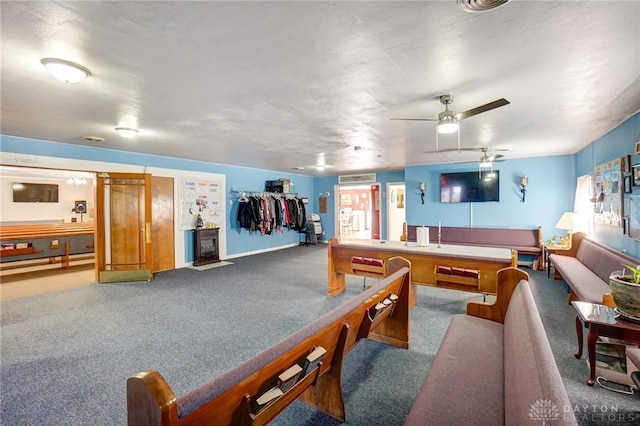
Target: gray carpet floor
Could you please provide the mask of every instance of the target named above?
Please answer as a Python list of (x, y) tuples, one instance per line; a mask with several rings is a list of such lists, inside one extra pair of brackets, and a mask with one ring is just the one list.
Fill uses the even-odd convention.
[[(326, 298), (327, 257), (325, 245), (299, 247), (235, 259), (232, 265), (200, 272), (188, 268), (160, 273), (149, 283), (119, 283), (94, 285), (1, 302), (0, 392), (1, 396), (0, 424), (6, 425), (126, 425), (126, 379), (137, 372), (153, 369), (162, 373), (177, 395), (182, 395), (281, 339), (362, 291), (362, 278), (348, 277), (346, 293), (333, 298)], [(464, 312), (466, 301), (482, 299), (476, 294), (419, 286), (419, 301), (411, 313), (411, 349), (405, 350), (364, 340), (346, 356), (342, 373), (348, 425), (401, 425), (428, 370), (452, 315)], [(574, 324), (575, 312), (566, 302), (566, 290), (561, 282), (548, 280), (545, 273), (527, 270), (531, 275), (531, 283), (555, 357), (580, 424), (640, 424), (640, 398), (636, 395), (624, 395), (584, 384), (588, 373), (585, 361), (572, 357), (577, 347)], [(340, 423), (296, 401), (271, 423), (275, 425), (336, 425)]]

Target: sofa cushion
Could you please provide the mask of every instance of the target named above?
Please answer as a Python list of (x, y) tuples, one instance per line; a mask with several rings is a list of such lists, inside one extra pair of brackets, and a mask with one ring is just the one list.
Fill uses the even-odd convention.
[(460, 314), (453, 317), (444, 338), (430, 367), (426, 378), (404, 424), (417, 426), (434, 425), (487, 425), (504, 424), (504, 408), (503, 335), (503, 327), (500, 323)]
[(613, 272), (622, 270), (624, 264), (628, 264), (634, 266), (638, 265), (638, 260), (600, 244), (585, 237), (580, 243), (576, 253), (576, 258), (586, 266), (602, 280), (608, 283), (609, 277)]
[(608, 281), (604, 281), (578, 259), (570, 256), (552, 254), (549, 257), (550, 262), (554, 265), (565, 281), (571, 288), (579, 300), (592, 303), (602, 303), (602, 296), (609, 291)]
[[(504, 325), (504, 367), (505, 425), (529, 424), (534, 420), (553, 420), (549, 424), (575, 424), (575, 418), (571, 410), (565, 409), (571, 406), (559, 372), (532, 294), (527, 281), (521, 281), (514, 291), (507, 309)], [(534, 404), (544, 404), (548, 402), (556, 406), (557, 411), (550, 412), (551, 416), (544, 419), (531, 417)]]

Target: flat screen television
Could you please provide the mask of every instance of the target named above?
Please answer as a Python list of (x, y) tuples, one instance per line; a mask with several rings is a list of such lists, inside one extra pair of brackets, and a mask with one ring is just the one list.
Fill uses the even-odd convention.
[(13, 202), (58, 202), (58, 185), (54, 184), (44, 184), (30, 183), (12, 182)]
[(479, 171), (470, 172), (442, 173), (440, 177), (440, 202), (445, 203), (474, 202), (495, 202), (499, 201), (499, 171), (483, 171), (480, 176)]

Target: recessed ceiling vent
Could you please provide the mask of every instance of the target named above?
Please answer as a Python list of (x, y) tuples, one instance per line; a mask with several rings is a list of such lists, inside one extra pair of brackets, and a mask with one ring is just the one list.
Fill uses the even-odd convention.
[(467, 12), (477, 13), (486, 12), (492, 10), (501, 6), (510, 0), (458, 0), (458, 6), (463, 10)]
[(105, 139), (101, 137), (93, 136), (85, 136), (82, 138), (90, 142), (103, 142)]

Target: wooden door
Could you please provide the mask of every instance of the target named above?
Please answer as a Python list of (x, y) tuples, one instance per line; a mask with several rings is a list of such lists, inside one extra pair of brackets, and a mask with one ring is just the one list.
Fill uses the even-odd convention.
[(96, 217), (97, 229), (97, 243), (99, 247), (96, 265), (99, 282), (132, 281), (151, 280), (153, 267), (152, 222), (152, 187), (150, 174), (120, 173), (99, 173), (97, 183)]

